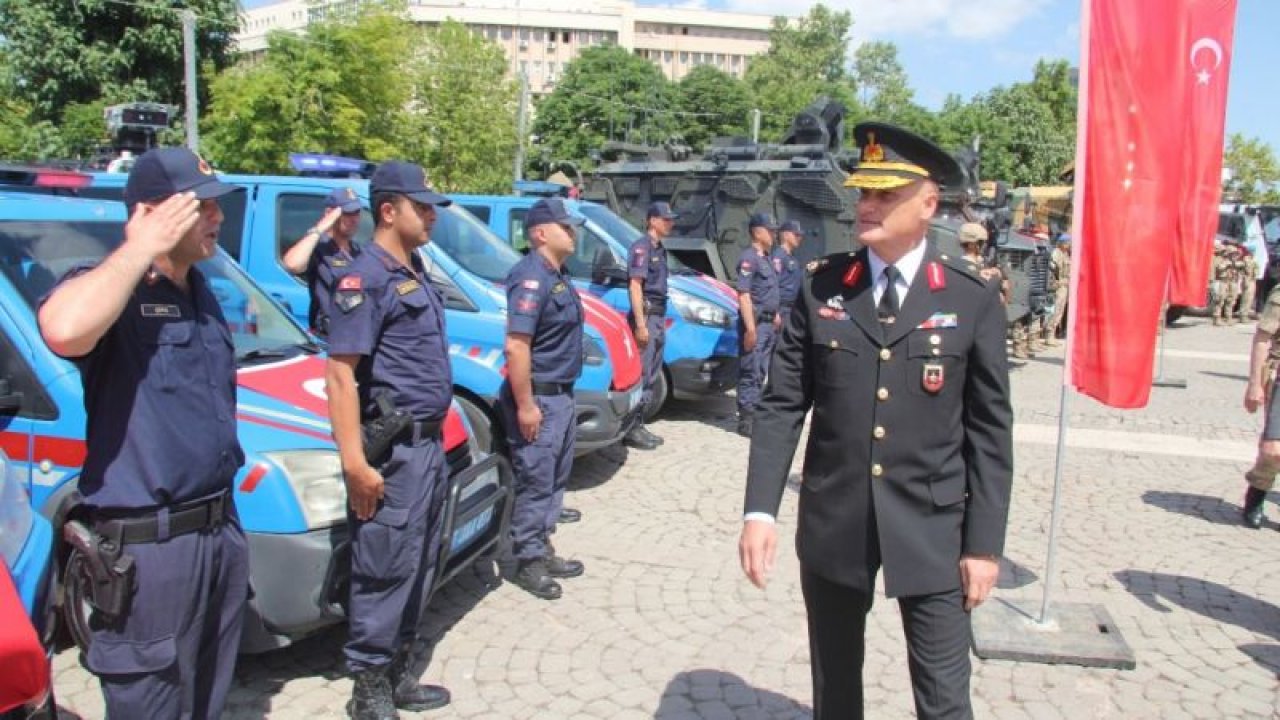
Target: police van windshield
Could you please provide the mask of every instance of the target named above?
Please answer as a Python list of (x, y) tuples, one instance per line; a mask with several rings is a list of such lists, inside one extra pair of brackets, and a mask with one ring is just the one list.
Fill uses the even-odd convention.
[[(623, 252), (644, 234), (641, 231), (602, 205), (586, 203), (579, 203), (576, 210), (593, 223), (600, 227), (608, 236), (621, 245)], [(686, 275), (699, 274), (681, 262), (673, 253), (668, 253), (667, 258), (669, 270), (675, 274)]]
[[(65, 272), (76, 266), (100, 261), (118, 246), (123, 236), (123, 223), (107, 221), (2, 221), (0, 225), (0, 271), (33, 312), (39, 301)], [(309, 338), (296, 323), (261, 291), (225, 253), (219, 251), (217, 255), (199, 264), (231, 330), (238, 361), (247, 362), (275, 359), (314, 348)]]
[(511, 268), (521, 259), (521, 255), (498, 237), (485, 225), (475, 218), (472, 214), (456, 205), (437, 209), (437, 218), (430, 233), (431, 241), (468, 271), (477, 276), (493, 282), (503, 282)]

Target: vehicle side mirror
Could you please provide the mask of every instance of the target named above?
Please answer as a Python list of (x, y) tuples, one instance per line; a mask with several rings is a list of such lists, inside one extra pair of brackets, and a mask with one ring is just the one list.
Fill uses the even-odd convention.
[(605, 248), (599, 248), (596, 253), (592, 265), (592, 275), (591, 279), (594, 284), (607, 285), (619, 282), (625, 283), (627, 278), (626, 270), (619, 265), (614, 255)]

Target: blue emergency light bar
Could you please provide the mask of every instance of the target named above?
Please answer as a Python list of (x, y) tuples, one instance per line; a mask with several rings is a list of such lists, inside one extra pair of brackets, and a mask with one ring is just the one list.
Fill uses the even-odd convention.
[(561, 184), (547, 181), (529, 180), (521, 180), (513, 183), (513, 189), (516, 194), (535, 197), (567, 197), (569, 193), (569, 187)]
[(324, 177), (354, 177), (367, 178), (371, 176), (376, 166), (374, 163), (354, 158), (314, 153), (290, 153), (289, 158), (290, 166), (301, 175)]

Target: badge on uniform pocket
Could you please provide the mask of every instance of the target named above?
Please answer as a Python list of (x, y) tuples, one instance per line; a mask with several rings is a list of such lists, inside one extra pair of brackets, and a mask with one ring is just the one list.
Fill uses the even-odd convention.
[(945, 370), (943, 365), (934, 363), (927, 363), (923, 365), (922, 380), (922, 385), (925, 390), (932, 394), (936, 394), (941, 391), (944, 385), (945, 375)]

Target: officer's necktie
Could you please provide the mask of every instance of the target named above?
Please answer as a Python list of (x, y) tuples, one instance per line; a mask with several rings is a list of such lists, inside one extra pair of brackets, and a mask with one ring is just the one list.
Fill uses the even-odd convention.
[(900, 272), (893, 265), (887, 265), (883, 272), (886, 282), (877, 307), (877, 311), (880, 322), (887, 324), (892, 324), (899, 309), (899, 305), (896, 282)]

